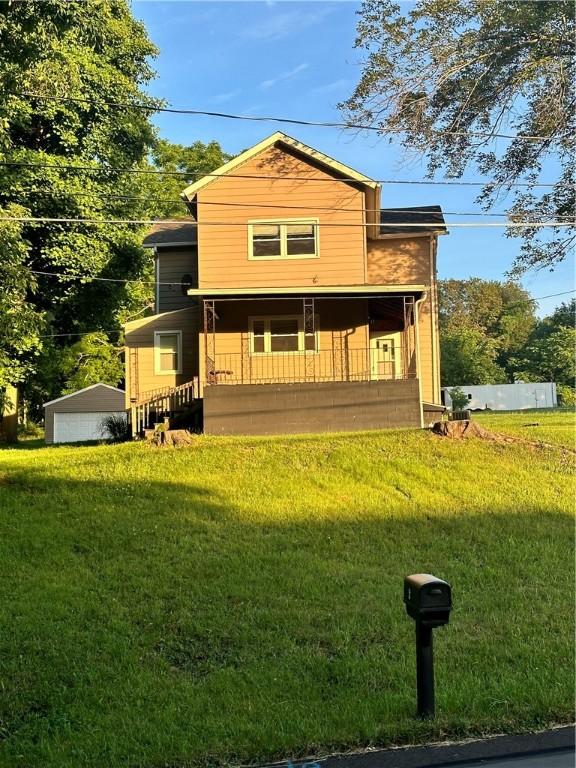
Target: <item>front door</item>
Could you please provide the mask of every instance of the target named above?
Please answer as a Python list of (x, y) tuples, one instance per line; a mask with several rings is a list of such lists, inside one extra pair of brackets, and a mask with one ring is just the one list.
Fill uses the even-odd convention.
[(384, 334), (378, 333), (370, 333), (370, 340), (371, 378), (375, 380), (392, 379), (401, 378), (401, 332)]

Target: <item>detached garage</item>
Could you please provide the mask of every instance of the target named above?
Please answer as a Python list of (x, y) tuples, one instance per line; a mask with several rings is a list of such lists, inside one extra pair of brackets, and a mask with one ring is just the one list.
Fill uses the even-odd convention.
[(107, 433), (103, 434), (101, 426), (103, 419), (112, 415), (126, 418), (125, 399), (125, 391), (102, 383), (98, 383), (44, 404), (45, 416), (45, 440), (47, 444), (78, 442), (97, 440), (108, 437)]

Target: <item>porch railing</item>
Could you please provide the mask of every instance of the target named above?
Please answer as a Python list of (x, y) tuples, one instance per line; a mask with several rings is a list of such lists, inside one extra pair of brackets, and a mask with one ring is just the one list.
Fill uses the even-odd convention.
[(379, 350), (364, 348), (343, 350), (331, 349), (316, 352), (245, 354), (239, 353), (217, 354), (208, 361), (206, 373), (206, 385), (295, 383), (308, 382), (334, 382), (407, 379), (416, 377), (414, 361), (404, 360), (400, 349), (389, 349), (387, 355), (383, 356)]
[(140, 434), (143, 430), (151, 427), (153, 423), (159, 423), (163, 418), (173, 416), (191, 406), (198, 396), (198, 380), (194, 379), (178, 386), (141, 394), (139, 401), (131, 405), (130, 414), (132, 436)]

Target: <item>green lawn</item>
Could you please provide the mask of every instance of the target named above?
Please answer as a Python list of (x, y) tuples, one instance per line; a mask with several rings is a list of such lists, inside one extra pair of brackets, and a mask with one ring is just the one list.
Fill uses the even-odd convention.
[[(573, 454), (562, 449), (476, 441), (449, 441), (424, 432), (400, 432), (268, 439), (199, 438), (193, 448), (159, 450), (138, 444), (0, 450), (0, 565), (4, 596), (0, 606), (0, 765), (51, 768), (151, 768), (242, 763), (323, 753), (337, 749), (538, 728), (573, 719)], [(413, 719), (415, 700), (414, 628), (402, 605), (402, 577), (416, 571), (432, 572), (452, 582), (455, 607), (450, 625), (436, 631), (438, 719), (432, 724)], [(484, 426), (551, 442), (551, 434), (570, 443), (573, 426), (571, 413), (481, 416)], [(520, 424), (540, 420), (542, 431)]]

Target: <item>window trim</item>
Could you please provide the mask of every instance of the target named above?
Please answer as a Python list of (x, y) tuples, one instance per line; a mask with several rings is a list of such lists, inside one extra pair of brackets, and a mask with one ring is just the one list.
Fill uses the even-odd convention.
[[(249, 355), (256, 357), (275, 355), (291, 355), (318, 354), (320, 350), (319, 315), (315, 314), (315, 350), (305, 350), (304, 320), (302, 315), (298, 314), (291, 314), (289, 315), (281, 315), (249, 316), (248, 320), (249, 334)], [(297, 320), (298, 324), (298, 350), (288, 351), (271, 351), (271, 338), (270, 323), (275, 320)], [(254, 322), (263, 321), (265, 326), (264, 331), (264, 352), (258, 352), (254, 351)]]
[[(182, 330), (163, 330), (154, 332), (154, 371), (155, 375), (176, 375), (182, 373)], [(177, 339), (177, 368), (173, 370), (161, 370), (160, 349), (160, 337), (165, 335), (176, 335)]]
[[(320, 237), (319, 223), (319, 219), (314, 217), (305, 217), (307, 218), (273, 219), (261, 219), (248, 221), (248, 260), (254, 261), (308, 259), (314, 259), (319, 258), (320, 245), (319, 241)], [(309, 224), (314, 226), (315, 238), (315, 252), (312, 254), (305, 254), (289, 255), (287, 252), (287, 245), (286, 226), (293, 224)], [(280, 228), (280, 240), (281, 254), (273, 256), (255, 256), (253, 250), (253, 241), (254, 227), (259, 225), (278, 225)]]

